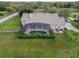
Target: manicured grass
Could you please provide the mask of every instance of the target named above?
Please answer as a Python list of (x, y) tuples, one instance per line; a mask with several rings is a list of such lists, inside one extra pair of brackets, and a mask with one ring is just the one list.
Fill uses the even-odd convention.
[(51, 39), (19, 39), (15, 36), (17, 36), (17, 33), (0, 33), (0, 57), (79, 57), (79, 40), (72, 40), (68, 38), (65, 34), (56, 34), (55, 32), (54, 36), (55, 34), (55, 40)]
[(79, 33), (72, 31), (73, 30), (69, 31), (68, 30), (66, 31), (65, 32), (65, 33), (67, 36), (68, 37), (72, 40), (79, 40)]
[(79, 12), (75, 13), (71, 13), (70, 16), (70, 17), (74, 18), (74, 16), (77, 17), (79, 16)]
[[(79, 15), (79, 13), (71, 13), (69, 17), (67, 18), (71, 21), (69, 22), (78, 29), (79, 29), (79, 23), (75, 21), (74, 21)], [(74, 16), (75, 16), (75, 17), (74, 18)]]
[(0, 19), (9, 15), (10, 15), (10, 13), (6, 11), (0, 11)]
[(72, 20), (69, 22), (78, 29), (79, 29), (79, 23), (76, 22)]
[(16, 16), (10, 19), (11, 20), (5, 21), (5, 22), (0, 24), (0, 30), (4, 30), (11, 29), (16, 29), (21, 27), (20, 17), (18, 16)]
[(70, 20), (74, 20), (79, 17), (79, 12), (75, 12), (77, 13), (71, 13), (68, 18)]
[(8, 14), (4, 14), (6, 15), (0, 16), (0, 20), (1, 19), (5, 17), (9, 15)]

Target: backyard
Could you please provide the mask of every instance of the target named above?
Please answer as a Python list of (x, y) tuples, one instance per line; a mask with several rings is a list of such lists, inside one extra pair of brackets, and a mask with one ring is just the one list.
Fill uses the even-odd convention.
[(55, 34), (55, 39), (26, 39), (28, 38), (24, 39), (18, 39), (17, 37), (17, 33), (1, 33), (0, 31), (0, 57), (79, 57), (79, 39), (75, 40), (77, 39), (72, 40), (69, 38), (64, 34), (56, 34), (55, 32), (54, 36)]

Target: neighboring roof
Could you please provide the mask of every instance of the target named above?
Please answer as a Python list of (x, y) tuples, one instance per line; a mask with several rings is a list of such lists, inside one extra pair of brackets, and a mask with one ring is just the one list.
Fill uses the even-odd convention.
[(65, 25), (65, 21), (64, 17), (57, 16), (59, 15), (56, 13), (50, 14), (52, 13), (24, 13), (22, 16), (21, 20), (22, 22), (23, 27), (25, 24), (32, 23), (46, 23), (52, 25), (58, 25), (56, 24), (61, 25)]

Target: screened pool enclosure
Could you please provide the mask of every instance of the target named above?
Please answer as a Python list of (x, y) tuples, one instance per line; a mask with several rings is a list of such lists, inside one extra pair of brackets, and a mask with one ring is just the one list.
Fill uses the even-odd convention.
[(53, 31), (52, 30), (49, 24), (41, 23), (27, 23), (29, 24), (24, 24), (26, 25), (22, 28), (22, 32), (26, 33), (25, 34), (38, 35), (51, 35), (49, 34)]

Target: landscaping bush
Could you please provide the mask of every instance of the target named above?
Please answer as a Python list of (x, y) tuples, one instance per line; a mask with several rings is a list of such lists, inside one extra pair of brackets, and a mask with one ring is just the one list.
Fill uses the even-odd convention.
[(0, 12), (0, 16), (3, 16), (5, 14), (1, 13)]
[(22, 33), (17, 33), (17, 38), (22, 39), (55, 39), (54, 35), (39, 35), (41, 36), (37, 35), (36, 36), (34, 35), (29, 35)]
[(19, 11), (20, 18), (21, 17), (23, 13), (32, 13), (34, 11), (30, 8), (25, 8)]
[(57, 11), (57, 9), (55, 8), (48, 8), (47, 12), (52, 13), (56, 13)]

